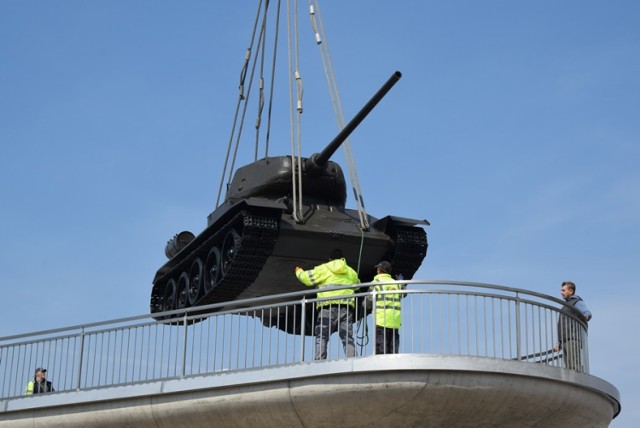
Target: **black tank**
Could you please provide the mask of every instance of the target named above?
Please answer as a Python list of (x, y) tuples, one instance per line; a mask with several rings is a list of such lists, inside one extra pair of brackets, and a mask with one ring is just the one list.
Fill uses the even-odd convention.
[[(416, 220), (388, 215), (379, 219), (368, 215), (369, 229), (362, 230), (357, 210), (345, 208), (347, 196), (346, 183), (341, 167), (329, 159), (349, 135), (401, 77), (401, 72), (395, 72), (371, 99), (322, 152), (302, 159), (302, 192), (303, 218), (296, 222), (293, 217), (292, 182), (292, 156), (267, 157), (237, 169), (231, 182), (224, 202), (209, 215), (207, 228), (196, 236), (190, 232), (181, 232), (168, 242), (164, 251), (169, 259), (156, 273), (151, 294), (150, 308), (152, 313), (241, 299), (298, 291), (306, 289), (297, 279), (293, 271), (297, 265), (307, 269), (325, 262), (333, 249), (340, 248), (350, 266), (358, 270), (362, 282), (370, 281), (375, 274), (374, 265), (383, 259), (391, 262), (395, 273), (401, 273), (405, 279), (411, 279), (425, 258), (427, 250), (427, 234), (421, 225), (428, 225), (427, 220)], [(300, 310), (286, 315), (260, 316), (263, 323), (293, 333), (300, 333)], [(312, 334), (308, 321), (304, 329), (306, 334)]]

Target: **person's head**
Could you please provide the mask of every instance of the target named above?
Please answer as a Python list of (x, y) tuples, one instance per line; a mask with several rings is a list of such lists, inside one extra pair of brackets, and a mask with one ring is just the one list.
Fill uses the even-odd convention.
[(336, 248), (332, 250), (329, 257), (329, 260), (335, 260), (344, 258), (344, 256), (342, 250), (338, 248)]
[(392, 271), (392, 265), (387, 261), (381, 261), (381, 262), (374, 266), (377, 270), (378, 274), (382, 273), (386, 273), (390, 274)]
[(576, 287), (574, 283), (569, 281), (565, 281), (562, 283), (561, 290), (561, 294), (563, 298), (563, 299), (567, 300), (575, 294), (575, 291)]
[(35, 371), (34, 378), (39, 381), (41, 381), (45, 379), (47, 370), (43, 368), (36, 368)]

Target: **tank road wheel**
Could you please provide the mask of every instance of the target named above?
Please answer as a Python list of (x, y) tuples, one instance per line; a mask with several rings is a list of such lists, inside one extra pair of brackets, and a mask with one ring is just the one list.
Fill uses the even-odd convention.
[(226, 235), (223, 243), (222, 252), (222, 272), (224, 276), (229, 270), (237, 254), (240, 244), (241, 238), (237, 231), (231, 229)]
[(202, 283), (202, 278), (203, 266), (202, 261), (197, 257), (192, 264), (190, 270), (188, 280), (188, 301), (190, 306), (194, 305), (199, 297)]
[(204, 273), (204, 288), (205, 294), (210, 293), (214, 289), (218, 282), (220, 277), (221, 258), (221, 254), (219, 249), (214, 246), (210, 250), (206, 260), (205, 268)]
[(169, 311), (175, 309), (176, 293), (176, 282), (172, 279), (167, 282), (165, 289), (162, 304), (162, 311)]
[(176, 309), (182, 309), (187, 307), (188, 301), (188, 297), (189, 277), (186, 272), (182, 272), (179, 278), (177, 286), (176, 301)]

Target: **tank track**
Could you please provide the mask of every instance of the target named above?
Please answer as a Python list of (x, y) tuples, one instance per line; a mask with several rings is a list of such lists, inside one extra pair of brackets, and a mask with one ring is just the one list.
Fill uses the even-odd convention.
[(426, 232), (420, 227), (398, 226), (396, 230), (395, 250), (390, 262), (392, 264), (394, 273), (402, 273), (406, 279), (412, 279), (415, 273), (421, 265), (423, 260), (426, 256), (427, 249), (428, 245)]
[[(279, 233), (280, 211), (267, 211), (253, 212), (242, 210), (212, 235), (203, 239), (200, 235), (190, 244), (193, 248), (184, 258), (154, 283), (151, 299), (151, 313), (167, 310), (198, 306), (234, 300), (255, 280), (273, 249)], [(173, 302), (165, 306), (166, 288), (171, 281), (179, 285), (181, 276), (186, 274), (188, 281), (199, 280), (198, 296), (192, 304), (186, 294), (181, 296), (180, 293), (189, 293), (189, 283), (186, 284), (186, 291), (176, 288)], [(215, 264), (220, 276), (207, 293), (205, 284), (206, 276), (205, 267), (208, 262), (207, 258), (214, 247), (218, 249), (220, 260)], [(200, 272), (193, 276), (189, 276), (192, 265), (197, 259), (201, 262)], [(230, 248), (223, 248), (226, 244)], [(221, 265), (226, 262), (225, 268)], [(188, 246), (183, 252), (189, 250)]]
[[(257, 215), (243, 210), (239, 215), (240, 219), (236, 224), (242, 223), (241, 239), (234, 259), (228, 270), (212, 291), (203, 297), (195, 306), (235, 300), (247, 287), (253, 283), (263, 267), (268, 257), (272, 252), (279, 233), (279, 216), (267, 216)], [(229, 233), (227, 227), (225, 232)]]

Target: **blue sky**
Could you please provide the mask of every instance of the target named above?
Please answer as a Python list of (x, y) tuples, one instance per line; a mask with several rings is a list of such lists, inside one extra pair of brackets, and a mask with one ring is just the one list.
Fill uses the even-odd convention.
[[(387, 2), (343, 1), (320, 4), (346, 116), (350, 118), (395, 69), (404, 77), (350, 138), (368, 212), (378, 218), (388, 214), (429, 219), (429, 254), (415, 278), (477, 281), (528, 289), (558, 297), (562, 280), (572, 280), (594, 315), (590, 328), (591, 373), (614, 384), (622, 393), (623, 411), (612, 427), (640, 426), (638, 358), (640, 347), (637, 316), (640, 268), (640, 4), (634, 1), (452, 1)], [(0, 258), (2, 294), (0, 336), (147, 313), (152, 276), (165, 261), (164, 244), (180, 230), (202, 231), (215, 204), (236, 97), (240, 68), (249, 39), (257, 2), (163, 1), (1, 0), (0, 5), (0, 141), (3, 162), (0, 171)], [(315, 46), (305, 43), (302, 70), (305, 81), (304, 152), (309, 156), (336, 133)], [(288, 119), (284, 116), (274, 130), (271, 154), (288, 154)], [(310, 38), (309, 18), (303, 14), (300, 21), (303, 37)]]

